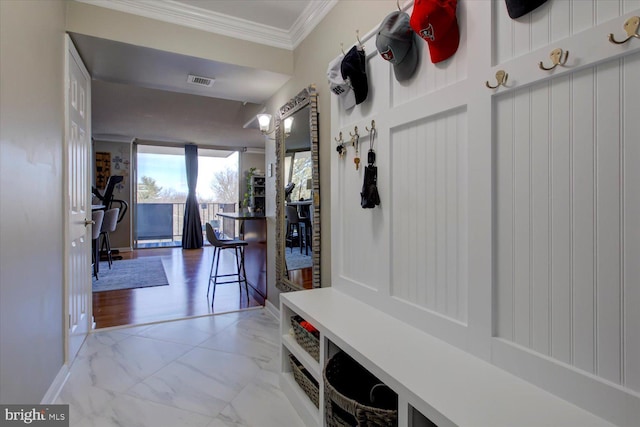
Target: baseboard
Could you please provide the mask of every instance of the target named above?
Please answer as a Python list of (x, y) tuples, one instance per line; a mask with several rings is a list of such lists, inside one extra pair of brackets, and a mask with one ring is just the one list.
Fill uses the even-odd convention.
[(280, 319), (280, 313), (278, 308), (268, 300), (265, 303), (265, 307), (267, 311), (279, 321)]
[(112, 248), (113, 251), (126, 252), (132, 252), (133, 249), (130, 247), (119, 247), (117, 248)]
[(41, 404), (54, 404), (67, 380), (70, 372), (68, 364), (64, 364), (54, 379), (49, 388), (42, 399)]

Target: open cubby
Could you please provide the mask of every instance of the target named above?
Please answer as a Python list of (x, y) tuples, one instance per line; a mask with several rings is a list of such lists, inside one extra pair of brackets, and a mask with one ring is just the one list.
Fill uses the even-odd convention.
[[(334, 288), (322, 288), (280, 295), (282, 373), (281, 380), (282, 389), (307, 426), (333, 426), (325, 413), (325, 405), (334, 403), (331, 394), (327, 392), (327, 382), (323, 369), (341, 350), (370, 375), (386, 385), (397, 394), (397, 426), (402, 427), (473, 427), (481, 425), (496, 427), (559, 425), (556, 420), (563, 420), (562, 425), (606, 426), (610, 424), (567, 402), (552, 395), (517, 377), (426, 333)], [(290, 318), (297, 315), (310, 322), (319, 331), (319, 360), (315, 360), (294, 338)], [(293, 355), (319, 385), (319, 405), (315, 406), (293, 377), (289, 354)], [(344, 420), (343, 425), (348, 425), (354, 420)], [(395, 425), (384, 424), (359, 424), (364, 425)]]

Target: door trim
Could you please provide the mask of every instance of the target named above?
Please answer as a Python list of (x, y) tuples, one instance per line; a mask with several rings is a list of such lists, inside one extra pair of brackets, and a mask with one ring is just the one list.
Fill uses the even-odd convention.
[[(86, 94), (87, 130), (87, 135), (91, 136), (91, 77), (69, 35), (65, 33), (64, 38), (65, 45), (64, 56), (64, 145), (62, 158), (64, 167), (63, 198), (64, 264), (63, 268), (64, 274), (64, 293), (63, 300), (64, 308), (63, 312), (64, 334), (64, 364), (68, 366), (72, 363), (69, 359), (70, 341), (69, 331), (70, 325), (70, 307), (69, 300), (70, 296), (69, 279), (71, 274), (70, 269), (69, 220), (69, 202), (70, 196), (69, 191), (71, 179), (68, 166), (68, 144), (70, 132), (69, 125), (69, 116), (70, 94), (69, 66), (70, 54), (89, 83)], [(87, 303), (87, 331), (92, 330), (92, 303), (91, 298)], [(87, 181), (87, 196), (90, 201), (90, 185)], [(89, 158), (91, 150), (87, 150)], [(91, 172), (87, 171), (87, 177)]]

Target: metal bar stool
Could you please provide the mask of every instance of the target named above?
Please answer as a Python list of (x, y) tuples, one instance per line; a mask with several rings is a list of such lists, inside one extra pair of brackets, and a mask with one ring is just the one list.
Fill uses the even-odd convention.
[(99, 239), (104, 216), (104, 211), (102, 210), (92, 211), (92, 259), (93, 275), (98, 279), (100, 257), (99, 250)]
[(105, 211), (100, 234), (102, 239), (100, 253), (105, 252), (110, 270), (113, 262), (111, 246), (109, 236), (109, 232), (114, 232), (116, 228), (120, 210), (119, 208), (113, 208)]
[[(244, 247), (249, 244), (243, 240), (222, 240), (218, 239), (210, 223), (206, 223), (206, 236), (209, 243), (213, 246), (214, 250), (207, 293), (207, 299), (213, 280), (213, 287), (211, 305), (213, 305), (215, 295), (216, 285), (228, 283), (238, 283), (240, 292), (242, 292), (241, 286), (244, 281), (247, 297), (247, 303), (249, 302), (248, 285), (245, 268), (244, 257)], [(218, 272), (221, 251), (225, 249), (233, 249), (235, 253), (237, 273), (219, 275)], [(237, 279), (218, 282), (219, 277), (237, 277)]]
[(291, 243), (292, 253), (293, 251), (293, 244), (294, 240), (293, 233), (294, 229), (296, 230), (297, 242), (300, 248), (300, 252), (302, 255), (302, 249), (305, 244), (304, 237), (301, 226), (302, 222), (299, 217), (298, 212), (296, 207), (291, 205), (287, 205), (285, 209), (286, 209), (286, 215), (288, 224), (287, 233), (287, 238)]

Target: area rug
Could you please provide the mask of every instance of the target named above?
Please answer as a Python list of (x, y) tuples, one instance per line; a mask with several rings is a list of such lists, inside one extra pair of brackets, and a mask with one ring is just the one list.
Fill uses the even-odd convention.
[(110, 270), (106, 262), (100, 262), (100, 269), (97, 280), (93, 276), (93, 292), (99, 292), (124, 289), (161, 286), (169, 284), (161, 257), (143, 257), (134, 259), (114, 261)]
[(308, 256), (303, 253), (301, 254), (298, 248), (293, 248), (292, 253), (290, 248), (286, 248), (285, 254), (287, 266), (288, 270), (293, 270), (312, 267), (312, 257), (310, 251)]

